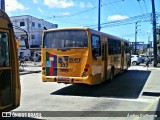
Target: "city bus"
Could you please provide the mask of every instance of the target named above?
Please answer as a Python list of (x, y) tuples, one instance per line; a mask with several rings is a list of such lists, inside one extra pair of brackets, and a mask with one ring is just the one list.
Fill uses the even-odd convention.
[(44, 30), (42, 37), (42, 82), (53, 82), (75, 84), (85, 84), (92, 85), (99, 84), (107, 80), (112, 81), (114, 76), (121, 72), (121, 73), (127, 70), (130, 66), (131, 58), (130, 45), (129, 41), (122, 39), (118, 37), (97, 31), (92, 29), (86, 28), (61, 28), (57, 29)]
[(19, 106), (20, 102), (20, 86), (19, 69), (18, 65), (17, 48), (19, 46), (17, 46), (14, 33), (12, 24), (8, 16), (5, 12), (0, 9), (0, 113), (4, 111), (8, 111), (13, 109)]

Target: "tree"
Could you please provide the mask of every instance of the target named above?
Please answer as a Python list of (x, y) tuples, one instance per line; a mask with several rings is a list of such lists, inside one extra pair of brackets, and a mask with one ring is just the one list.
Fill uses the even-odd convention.
[(157, 41), (157, 45), (159, 53), (160, 53), (160, 25), (157, 29), (157, 36), (158, 34)]

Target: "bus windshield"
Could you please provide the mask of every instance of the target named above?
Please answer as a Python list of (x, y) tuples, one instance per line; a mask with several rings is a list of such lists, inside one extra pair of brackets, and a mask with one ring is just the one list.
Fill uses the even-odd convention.
[(62, 31), (58, 31), (48, 32), (44, 34), (44, 41), (43, 48), (48, 49), (58, 49), (73, 48), (87, 48), (88, 46), (88, 41), (87, 36), (85, 31), (81, 30), (60, 30)]
[(8, 35), (9, 34), (0, 32), (0, 60), (1, 58), (0, 63), (0, 67), (8, 67), (9, 65), (9, 52), (8, 39)]

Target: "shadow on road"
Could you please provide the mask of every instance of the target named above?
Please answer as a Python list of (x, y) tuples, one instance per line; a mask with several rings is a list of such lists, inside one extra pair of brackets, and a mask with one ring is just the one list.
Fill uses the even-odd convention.
[(155, 112), (155, 116), (156, 115), (158, 116), (153, 119), (156, 120), (160, 120), (160, 96), (159, 99), (157, 107)]
[(51, 95), (65, 95), (80, 96), (97, 97), (106, 97), (123, 98), (138, 98), (138, 97), (142, 90), (150, 74), (150, 71), (144, 71), (132, 70), (128, 70), (128, 72), (116, 76), (112, 83), (105, 82), (101, 84), (92, 86), (86, 85), (77, 84), (75, 85), (71, 85), (63, 88), (51, 93)]
[(160, 93), (158, 92), (143, 92), (143, 94), (141, 95), (148, 96), (160, 96)]

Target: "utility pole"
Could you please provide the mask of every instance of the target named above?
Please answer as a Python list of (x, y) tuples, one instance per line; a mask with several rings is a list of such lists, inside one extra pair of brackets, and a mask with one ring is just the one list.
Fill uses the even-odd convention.
[(100, 19), (101, 7), (101, 0), (99, 0), (98, 7), (98, 30), (99, 32), (101, 28), (100, 25)]
[(5, 0), (1, 0), (1, 2), (0, 4), (2, 5), (0, 6), (3, 11), (5, 11)]
[(153, 44), (154, 58), (154, 67), (157, 67), (157, 40), (156, 27), (156, 21), (155, 8), (155, 4), (154, 0), (150, 0), (152, 1), (152, 17), (153, 31)]
[(138, 20), (135, 24), (135, 53), (134, 53), (136, 56), (137, 52), (137, 32), (141, 29), (136, 29), (139, 28), (137, 27), (141, 25), (138, 25), (138, 22), (141, 22), (139, 21)]
[(150, 48), (151, 44), (151, 41), (150, 40), (151, 36), (149, 34), (148, 39), (148, 46), (149, 48), (148, 52), (148, 56), (150, 56), (150, 50), (151, 46)]

